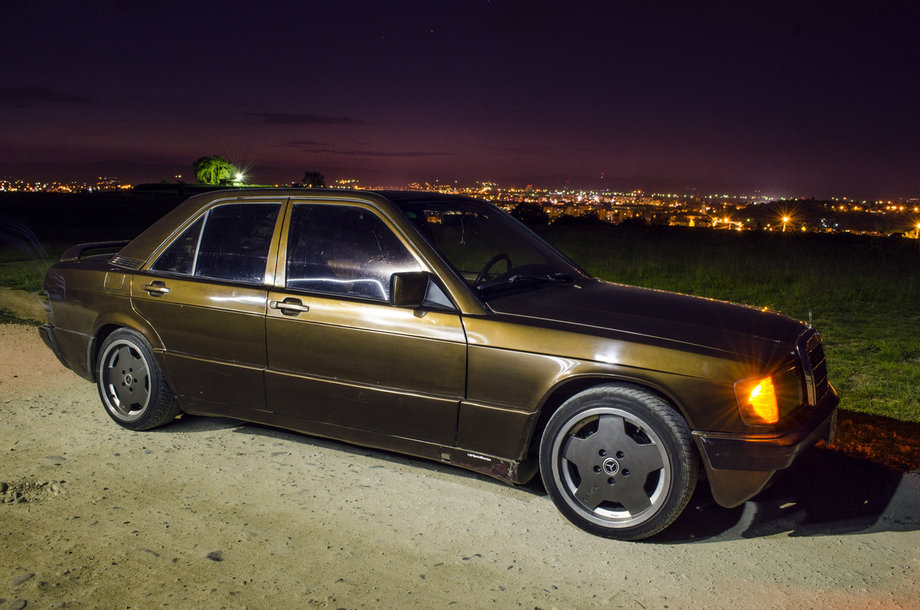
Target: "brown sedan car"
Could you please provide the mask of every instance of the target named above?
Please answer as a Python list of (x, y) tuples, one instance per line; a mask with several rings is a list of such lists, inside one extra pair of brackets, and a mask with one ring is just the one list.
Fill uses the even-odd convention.
[[(735, 507), (760, 491), (805, 448), (833, 434), (838, 397), (828, 381), (820, 336), (809, 326), (778, 314), (739, 305), (604, 282), (591, 277), (505, 213), (484, 201), (430, 193), (299, 190), (238, 190), (203, 194), (187, 200), (129, 243), (86, 244), (72, 248), (47, 273), (48, 320), (40, 335), (66, 366), (97, 385), (105, 410), (120, 425), (138, 431), (169, 423), (182, 413), (226, 416), (426, 458), (467, 468), (513, 483), (524, 483), (539, 472), (553, 501), (567, 518), (589, 532), (621, 539), (643, 539), (670, 525), (686, 506), (699, 478), (707, 478), (716, 502)], [(102, 247), (117, 254), (91, 254)]]

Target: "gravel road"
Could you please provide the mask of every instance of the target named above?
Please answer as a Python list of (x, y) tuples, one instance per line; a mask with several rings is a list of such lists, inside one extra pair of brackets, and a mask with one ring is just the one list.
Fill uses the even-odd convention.
[(592, 537), (561, 518), (539, 484), (518, 488), (441, 465), (228, 420), (189, 417), (160, 430), (136, 434), (116, 426), (102, 411), (94, 386), (62, 368), (31, 326), (0, 325), (0, 609), (29, 607), (332, 608), (383, 607), (533, 608), (920, 607), (920, 473), (900, 474), (878, 465), (816, 449), (796, 469), (757, 499), (731, 511), (715, 506), (703, 484), (682, 519), (651, 542), (627, 543)]

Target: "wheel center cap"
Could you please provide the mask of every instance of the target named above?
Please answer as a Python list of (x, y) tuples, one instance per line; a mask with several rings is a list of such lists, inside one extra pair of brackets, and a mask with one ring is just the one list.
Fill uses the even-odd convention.
[(129, 373), (130, 374), (126, 374), (124, 379), (125, 385), (129, 385), (128, 386), (132, 385), (134, 380), (131, 374)]
[(620, 470), (620, 465), (615, 459), (607, 457), (603, 462), (602, 467), (605, 473), (610, 476), (616, 475)]

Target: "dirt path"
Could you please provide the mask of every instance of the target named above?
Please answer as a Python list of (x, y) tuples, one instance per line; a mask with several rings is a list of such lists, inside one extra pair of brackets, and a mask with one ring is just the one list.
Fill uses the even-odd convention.
[(21, 320), (27, 320), (37, 322), (45, 322), (45, 316), (44, 310), (38, 295), (20, 290), (16, 290), (0, 286), (0, 313), (5, 312), (12, 315)]
[(587, 608), (592, 607), (919, 607), (920, 598), (920, 475), (904, 475), (828, 451), (815, 451), (797, 470), (756, 501), (734, 510), (717, 508), (702, 488), (685, 514), (662, 538), (650, 543), (622, 543), (589, 536), (564, 521), (538, 486), (516, 488), (444, 466), (221, 419), (189, 418), (155, 432), (133, 433), (119, 428), (104, 414), (93, 386), (60, 366), (32, 327), (0, 324), (0, 609), (27, 607), (329, 607)]

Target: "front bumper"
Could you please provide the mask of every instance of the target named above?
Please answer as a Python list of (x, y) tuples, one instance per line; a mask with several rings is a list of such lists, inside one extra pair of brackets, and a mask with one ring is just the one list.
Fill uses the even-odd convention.
[(730, 507), (739, 505), (763, 489), (777, 471), (789, 467), (800, 454), (821, 440), (832, 442), (836, 434), (837, 408), (840, 398), (830, 385), (827, 392), (819, 404), (809, 409), (809, 413), (790, 428), (777, 434), (739, 436), (732, 434), (701, 432), (694, 432), (693, 435), (705, 466), (714, 498), (722, 506)]

